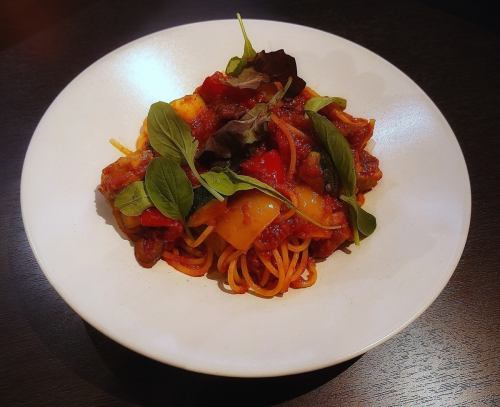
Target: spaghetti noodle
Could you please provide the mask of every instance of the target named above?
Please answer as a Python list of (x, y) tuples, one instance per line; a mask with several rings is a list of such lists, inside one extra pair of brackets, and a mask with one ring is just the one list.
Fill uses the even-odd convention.
[[(286, 241), (281, 244), (279, 248), (271, 251), (259, 250), (255, 247), (249, 251), (257, 257), (263, 267), (250, 271), (247, 259), (248, 254), (229, 245), (225, 248), (216, 261), (216, 268), (220, 274), (224, 276), (232, 291), (236, 293), (243, 293), (250, 290), (256, 294), (265, 297), (272, 297), (278, 294), (286, 292), (290, 288), (303, 288), (311, 286), (316, 282), (317, 274), (314, 260), (310, 258), (308, 252), (311, 239), (307, 238), (300, 243)], [(182, 255), (178, 248), (175, 252), (165, 251), (163, 257), (172, 267), (190, 276), (202, 276), (211, 269), (214, 256), (214, 251), (206, 239), (214, 230), (214, 226), (209, 226), (194, 240), (186, 235), (182, 237), (185, 243), (182, 249)], [(201, 251), (193, 251), (197, 247), (202, 247)], [(307, 273), (307, 278), (303, 277)]]

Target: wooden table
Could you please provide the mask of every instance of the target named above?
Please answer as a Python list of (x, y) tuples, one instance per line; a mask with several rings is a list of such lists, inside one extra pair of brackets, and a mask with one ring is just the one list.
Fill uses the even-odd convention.
[[(484, 1), (470, 3), (430, 2), (363, 4), (357, 1), (245, 1), (238, 4), (222, 1), (194, 2), (190, 0), (171, 2), (128, 0), (104, 1), (46, 1), (43, 8), (34, 1), (4, 1), (0, 7), (0, 124), (1, 128), (0, 173), (4, 184), (0, 196), (0, 406), (191, 405), (212, 402), (220, 404), (262, 404), (362, 406), (411, 405), (500, 406), (500, 170), (500, 79), (500, 40), (493, 11)], [(29, 247), (22, 224), (19, 201), (19, 184), (24, 155), (35, 127), (52, 100), (84, 68), (116, 47), (149, 33), (182, 23), (221, 18), (232, 18), (238, 9), (247, 18), (275, 19), (315, 27), (340, 35), (373, 50), (408, 74), (433, 99), (451, 125), (465, 154), (472, 186), (472, 221), (465, 252), (448, 286), (430, 308), (413, 324), (379, 347), (348, 363), (303, 375), (270, 379), (243, 380), (200, 375), (162, 365), (121, 347), (86, 324), (66, 305), (43, 276)]]

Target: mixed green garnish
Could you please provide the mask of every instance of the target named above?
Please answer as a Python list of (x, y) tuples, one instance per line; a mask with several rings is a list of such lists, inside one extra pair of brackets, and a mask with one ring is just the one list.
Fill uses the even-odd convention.
[[(238, 174), (227, 167), (215, 167), (201, 175), (195, 165), (195, 159), (198, 153), (198, 142), (193, 136), (190, 128), (178, 115), (169, 103), (155, 102), (150, 108), (147, 118), (147, 125), (150, 145), (159, 156), (151, 161), (147, 169), (144, 181), (133, 182), (121, 191), (116, 197), (114, 204), (123, 214), (130, 216), (140, 215), (145, 209), (154, 206), (165, 216), (180, 221), (184, 224), (194, 205), (213, 199), (221, 200), (243, 190), (256, 189), (279, 200), (295, 210), (301, 216), (318, 226), (329, 229), (336, 228), (319, 224), (303, 213), (286, 197), (271, 186), (253, 177)], [(258, 141), (270, 120), (271, 109), (284, 98), (294, 97), (304, 89), (305, 83), (297, 74), (295, 59), (282, 50), (271, 52), (255, 51), (246, 33), (241, 16), (237, 14), (244, 40), (243, 56), (230, 58), (226, 68), (227, 80), (230, 85), (244, 89), (256, 89), (263, 82), (280, 82), (283, 86), (268, 103), (258, 103), (239, 119), (229, 121), (212, 135), (204, 147), (204, 151), (210, 151), (224, 158), (230, 158), (235, 152)], [(350, 221), (354, 234), (355, 243), (359, 244), (359, 235), (368, 236), (376, 229), (376, 218), (361, 208), (356, 199), (356, 174), (353, 155), (349, 143), (337, 127), (319, 112), (333, 102), (343, 110), (347, 106), (344, 98), (316, 96), (309, 99), (305, 105), (305, 111), (312, 124), (317, 139), (321, 144), (332, 163), (336, 175), (332, 177), (332, 184), (337, 178), (340, 182), (340, 199), (349, 206)], [(181, 165), (186, 165), (201, 185), (195, 190)]]

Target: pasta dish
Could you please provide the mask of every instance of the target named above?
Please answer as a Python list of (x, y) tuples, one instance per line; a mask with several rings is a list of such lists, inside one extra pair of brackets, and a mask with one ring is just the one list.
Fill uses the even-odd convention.
[(177, 270), (190, 276), (203, 276), (211, 272), (219, 273), (233, 293), (251, 292), (261, 297), (271, 297), (284, 293), (290, 288), (304, 288), (313, 285), (317, 278), (316, 263), (339, 249), (349, 253), (348, 246), (370, 236), (376, 228), (376, 217), (362, 209), (366, 193), (376, 186), (382, 176), (377, 159), (365, 150), (376, 121), (354, 117), (346, 112), (346, 99), (336, 96), (322, 96), (308, 86), (298, 74), (295, 59), (283, 50), (255, 52), (241, 20), (238, 16), (244, 39), (244, 55), (231, 58), (224, 72), (216, 72), (206, 78), (191, 94), (170, 102), (155, 102), (150, 108), (140, 130), (134, 150), (114, 139), (110, 142), (124, 155), (103, 169), (99, 189), (110, 204), (119, 227), (133, 243), (136, 259), (141, 266), (151, 268), (161, 259)]

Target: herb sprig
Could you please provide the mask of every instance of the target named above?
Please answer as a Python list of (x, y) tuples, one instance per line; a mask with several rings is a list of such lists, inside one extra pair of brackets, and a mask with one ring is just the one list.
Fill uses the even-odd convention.
[(204, 149), (206, 151), (211, 151), (217, 154), (217, 156), (224, 158), (230, 158), (235, 152), (240, 151), (246, 145), (252, 144), (260, 139), (264, 125), (270, 120), (271, 110), (285, 95), (292, 82), (290, 77), (284, 87), (275, 93), (268, 103), (258, 103), (238, 120), (230, 120), (208, 139)]
[(193, 189), (191, 184), (185, 173), (179, 165), (166, 157), (159, 157), (152, 160), (147, 169), (145, 177), (145, 184), (147, 193), (153, 204), (164, 216), (181, 221), (183, 225), (193, 203)]
[(272, 197), (277, 199), (283, 203), (289, 208), (295, 210), (297, 214), (318, 227), (331, 230), (340, 228), (337, 226), (332, 226), (324, 225), (316, 221), (296, 207), (289, 199), (273, 188), (269, 185), (255, 178), (249, 176), (238, 174), (228, 168), (222, 169), (212, 169), (212, 170), (202, 174), (202, 176), (212, 187), (225, 196), (230, 196), (239, 191), (254, 189), (256, 189)]
[(307, 101), (304, 106), (304, 110), (309, 111), (317, 112), (323, 108), (333, 103), (337, 104), (343, 110), (347, 107), (347, 103), (346, 99), (339, 97), (315, 96)]
[(251, 60), (256, 56), (256, 52), (253, 47), (248, 37), (240, 14), (238, 12), (236, 15), (239, 22), (240, 26), (244, 39), (244, 49), (242, 57), (235, 56), (230, 59), (227, 65), (226, 70), (226, 74), (233, 76), (238, 76)]
[(323, 116), (311, 110), (306, 110), (306, 114), (310, 117), (315, 133), (330, 156), (338, 173), (342, 185), (343, 193), (339, 198), (349, 205), (350, 218), (354, 233), (355, 244), (359, 245), (359, 232), (366, 237), (372, 234), (376, 227), (376, 218), (372, 215), (360, 207), (356, 199), (356, 175), (353, 156), (350, 146), (346, 139), (333, 123)]
[(151, 105), (148, 115), (147, 120), (149, 141), (152, 147), (161, 155), (177, 163), (186, 162), (193, 174), (208, 191), (217, 199), (222, 201), (223, 197), (206, 183), (200, 175), (195, 166), (195, 157), (198, 146), (198, 141), (192, 136), (190, 127), (180, 118), (170, 104), (160, 101)]
[(153, 204), (146, 192), (143, 181), (135, 181), (126, 187), (115, 197), (114, 206), (118, 209), (125, 215), (130, 216), (138, 216), (146, 209), (154, 205)]

